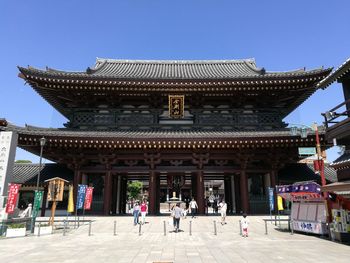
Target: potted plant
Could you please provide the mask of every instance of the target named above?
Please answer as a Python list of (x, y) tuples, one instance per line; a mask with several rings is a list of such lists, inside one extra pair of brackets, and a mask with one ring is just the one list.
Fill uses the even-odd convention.
[(6, 237), (24, 237), (26, 234), (26, 228), (25, 224), (21, 223), (15, 223), (17, 224), (12, 224), (8, 225), (6, 232)]
[(40, 224), (40, 227), (39, 224), (37, 224), (34, 229), (34, 235), (39, 235), (39, 227), (40, 229), (40, 235), (45, 235), (52, 234), (53, 230), (53, 227), (51, 225), (47, 224)]

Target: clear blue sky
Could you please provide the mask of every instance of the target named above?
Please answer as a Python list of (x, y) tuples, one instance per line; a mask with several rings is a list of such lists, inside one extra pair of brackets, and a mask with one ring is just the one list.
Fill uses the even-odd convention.
[[(46, 66), (66, 70), (84, 70), (95, 63), (95, 57), (123, 59), (228, 59), (255, 58), (258, 66), (273, 71), (285, 71), (305, 67), (309, 69), (321, 67), (337, 67), (350, 56), (350, 21), (349, 17), (350, 1), (346, 0), (323, 1), (317, 0), (275, 0), (271, 1), (233, 0), (160, 0), (80, 1), (33, 1), (1, 0), (0, 5), (0, 48), (2, 63), (0, 63), (0, 116), (17, 125), (28, 124), (45, 127), (61, 127), (66, 120), (17, 76), (17, 65), (25, 66), (30, 65), (41, 68)], [(310, 124), (316, 120), (320, 124), (323, 120), (320, 113), (328, 110), (342, 101), (343, 97), (340, 84), (334, 84), (325, 91), (318, 91), (297, 110), (286, 118), (286, 122)], [(38, 157), (30, 155), (24, 151), (18, 149), (16, 159), (30, 159), (36, 162)]]

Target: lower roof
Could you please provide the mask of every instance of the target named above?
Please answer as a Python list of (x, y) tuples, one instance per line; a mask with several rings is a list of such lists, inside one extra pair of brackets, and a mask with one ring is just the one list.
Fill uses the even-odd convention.
[[(36, 184), (39, 171), (39, 164), (25, 163), (15, 163), (13, 169), (13, 182), (23, 184), (30, 185), (34, 185)], [(40, 183), (42, 183), (46, 180), (56, 177), (59, 177), (68, 181), (73, 181), (74, 174), (72, 170), (66, 168), (66, 166), (54, 163), (50, 163), (48, 164), (42, 164), (40, 171)]]
[[(19, 136), (18, 142), (20, 147), (28, 145), (35, 146), (39, 146), (40, 138), (45, 137), (47, 144), (56, 147), (75, 148), (79, 147), (108, 148), (183, 148), (236, 148), (248, 146), (261, 147), (287, 146), (287, 147), (310, 146), (315, 145), (315, 135), (309, 134), (307, 138), (300, 138), (300, 136), (292, 136), (289, 129), (254, 131), (186, 131), (182, 130), (178, 131), (100, 131), (88, 131), (61, 129), (39, 128), (30, 126), (24, 127), (15, 126), (10, 124), (6, 127), (0, 127), (3, 130), (18, 132)], [(321, 140), (324, 140), (321, 130)]]
[[(321, 178), (319, 174), (315, 171), (313, 163), (297, 163), (295, 164), (289, 164), (279, 171), (279, 180), (283, 182), (308, 181), (317, 181), (315, 182), (321, 183)], [(325, 163), (324, 170), (325, 178), (327, 182), (336, 182), (338, 181), (336, 171), (333, 167), (332, 168), (329, 164)]]

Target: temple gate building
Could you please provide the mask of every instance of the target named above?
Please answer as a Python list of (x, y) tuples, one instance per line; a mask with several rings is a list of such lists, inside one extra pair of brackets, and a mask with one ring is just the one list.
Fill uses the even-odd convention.
[[(183, 198), (196, 197), (200, 213), (204, 213), (208, 195), (208, 182), (223, 182), (223, 187), (216, 190), (228, 203), (230, 212), (266, 213), (268, 209), (266, 199), (266, 188), (277, 184), (279, 170), (298, 161), (298, 147), (315, 147), (315, 136), (311, 133), (305, 138), (292, 136), (283, 119), (317, 90), (316, 84), (328, 75), (332, 69), (299, 70), (284, 72), (270, 72), (257, 67), (254, 60), (153, 61), (97, 59), (95, 66), (80, 72), (69, 72), (47, 68), (43, 70), (30, 67), (19, 67), (20, 77), (57, 110), (68, 119), (63, 128), (18, 127), (12, 124), (3, 124), (0, 129), (18, 132), (18, 147), (38, 155), (40, 151), (39, 138), (46, 137), (46, 143), (43, 153), (44, 157), (67, 167), (74, 172), (74, 185), (85, 183), (95, 186), (93, 212), (107, 215), (124, 213), (127, 199), (127, 182), (131, 180), (143, 180), (149, 203), (149, 213), (159, 214), (161, 204), (174, 192)], [(324, 149), (324, 138), (321, 131), (321, 144)]]

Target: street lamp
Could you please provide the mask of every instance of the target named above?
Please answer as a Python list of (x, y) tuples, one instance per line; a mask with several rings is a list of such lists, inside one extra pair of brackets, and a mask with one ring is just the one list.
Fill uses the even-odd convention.
[(31, 227), (31, 231), (33, 234), (37, 213), (40, 207), (42, 199), (42, 193), (40, 196), (39, 188), (40, 176), (41, 172), (42, 160), (43, 149), (46, 143), (46, 140), (43, 136), (40, 140), (40, 154), (39, 167), (37, 180), (36, 189), (34, 193), (34, 201), (32, 213)]
[[(316, 168), (319, 170), (321, 178), (321, 182), (322, 186), (326, 186), (326, 182), (324, 172), (324, 163), (322, 158), (319, 134), (318, 129), (317, 123), (314, 123), (313, 127), (311, 127), (306, 125), (299, 125), (291, 124), (293, 125), (290, 129), (291, 135), (296, 136), (297, 136), (299, 132), (301, 138), (307, 138), (308, 132), (308, 130), (313, 130), (315, 133), (316, 141), (317, 161), (318, 166)], [(326, 195), (324, 192), (324, 196), (326, 197)], [(301, 128), (296, 127), (301, 126)]]
[(40, 176), (41, 172), (42, 160), (43, 149), (46, 143), (46, 140), (43, 136), (40, 140), (40, 155), (39, 168), (37, 180), (36, 190), (38, 191), (39, 189)]

